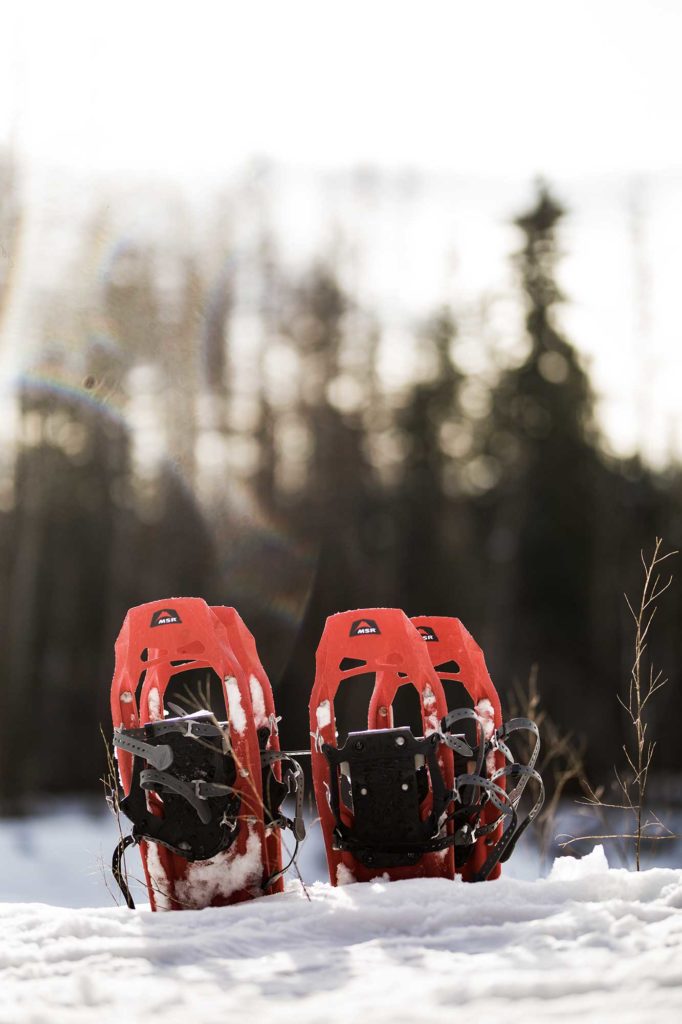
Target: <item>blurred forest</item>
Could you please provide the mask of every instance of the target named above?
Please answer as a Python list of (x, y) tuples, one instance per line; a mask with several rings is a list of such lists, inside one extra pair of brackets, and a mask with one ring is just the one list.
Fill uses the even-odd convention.
[[(97, 789), (104, 761), (100, 722), (108, 733), (113, 643), (128, 606), (170, 595), (195, 595), (237, 606), (252, 630), (275, 688), (285, 745), (300, 747), (308, 743), (307, 706), (314, 668), (314, 652), (327, 614), (355, 606), (400, 606), (409, 614), (457, 615), (481, 644), (504, 703), (536, 664), (543, 702), (562, 729), (586, 738), (589, 770), (602, 777), (619, 757), (624, 716), (615, 698), (627, 686), (633, 633), (622, 593), (639, 591), (639, 552), (661, 534), (669, 547), (682, 547), (682, 476), (677, 465), (653, 470), (639, 458), (615, 459), (600, 439), (590, 378), (560, 324), (557, 272), (565, 213), (549, 186), (539, 183), (533, 203), (516, 220), (515, 275), (526, 329), (515, 363), (490, 358), (490, 370), (474, 375), (461, 368), (459, 310), (443, 306), (412, 328), (413, 374), (404, 387), (387, 386), (379, 368), (381, 320), (356, 301), (332, 249), (298, 273), (283, 265), (263, 215), (247, 267), (231, 256), (229, 236), (211, 254), (187, 250), (179, 261), (161, 250), (123, 240), (100, 258), (101, 221), (81, 240), (83, 277), (95, 281), (83, 298), (82, 279), (44, 304), (43, 341), (2, 399), (3, 449), (0, 461), (0, 807), (12, 811), (29, 794)], [(658, 770), (680, 770), (676, 725), (682, 714), (681, 577), (661, 607), (652, 644), (671, 684), (652, 712)], [(21, 235), (21, 185), (9, 155), (0, 165), (0, 318), (12, 287), (12, 259)]]

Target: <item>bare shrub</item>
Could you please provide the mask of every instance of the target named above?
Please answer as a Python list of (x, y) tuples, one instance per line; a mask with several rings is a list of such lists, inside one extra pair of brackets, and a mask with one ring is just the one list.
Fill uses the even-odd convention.
[(646, 804), (647, 788), (656, 742), (650, 738), (646, 710), (652, 698), (664, 688), (668, 680), (654, 664), (649, 651), (649, 636), (660, 599), (672, 584), (672, 574), (663, 582), (659, 567), (670, 558), (677, 555), (677, 551), (663, 552), (663, 540), (657, 536), (651, 556), (639, 552), (643, 568), (643, 581), (639, 598), (633, 603), (626, 594), (625, 599), (634, 624), (633, 655), (626, 698), (616, 697), (627, 715), (628, 735), (622, 747), (625, 763), (622, 769), (614, 768), (613, 800), (605, 799), (603, 786), (596, 790), (588, 784), (583, 804), (593, 809), (604, 819), (610, 813), (621, 812), (632, 822), (630, 830), (619, 830), (597, 835), (567, 836), (561, 846), (566, 847), (583, 840), (621, 840), (633, 843), (636, 869), (641, 869), (642, 843), (679, 839)]

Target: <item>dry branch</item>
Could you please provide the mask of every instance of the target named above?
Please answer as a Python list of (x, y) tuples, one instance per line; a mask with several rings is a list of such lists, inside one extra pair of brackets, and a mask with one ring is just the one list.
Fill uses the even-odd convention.
[(663, 582), (659, 568), (678, 551), (662, 552), (663, 538), (656, 537), (652, 555), (647, 558), (643, 550), (640, 555), (644, 575), (639, 599), (634, 604), (626, 593), (625, 600), (634, 624), (633, 656), (627, 689), (627, 699), (617, 694), (617, 699), (626, 715), (630, 731), (622, 746), (626, 768), (623, 772), (614, 766), (615, 790), (621, 794), (618, 802), (604, 800), (602, 794), (589, 789), (585, 803), (598, 812), (618, 810), (633, 816), (633, 830), (609, 834), (556, 837), (566, 840), (561, 844), (564, 848), (582, 840), (630, 840), (634, 842), (635, 862), (637, 871), (641, 869), (642, 844), (680, 838), (664, 825), (655, 813), (646, 811), (646, 798), (649, 775), (657, 742), (648, 738), (648, 724), (644, 712), (651, 698), (666, 686), (668, 680), (661, 671), (655, 668), (648, 653), (648, 639), (660, 599), (672, 584), (672, 574)]

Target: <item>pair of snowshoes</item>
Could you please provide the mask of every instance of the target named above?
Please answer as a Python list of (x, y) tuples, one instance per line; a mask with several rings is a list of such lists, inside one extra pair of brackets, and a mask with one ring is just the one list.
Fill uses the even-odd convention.
[[(497, 877), (523, 831), (538, 813), (544, 797), (542, 781), (535, 768), (540, 743), (536, 726), (525, 718), (503, 724), (500, 703), (479, 648), (457, 618), (409, 618), (399, 609), (365, 609), (330, 616), (320, 642), (310, 706), (312, 775), (332, 885), (382, 878), (441, 877), (480, 881)], [(253, 638), (234, 608), (209, 608), (200, 598), (180, 598), (131, 609), (117, 642), (111, 707), (120, 781), (119, 808), (133, 823), (133, 833), (119, 842), (111, 867), (129, 906), (133, 906), (122, 856), (128, 845), (139, 844), (152, 909), (177, 909), (224, 905), (282, 890), (282, 830), (293, 832), (292, 862), (303, 836), (303, 774), (296, 758), (279, 749), (274, 699)], [(367, 728), (339, 737), (335, 702), (340, 685), (361, 680), (372, 685)], [(394, 726), (394, 707), (405, 687), (418, 696), (419, 725)], [(538, 797), (521, 821), (518, 810), (527, 782), (533, 780)], [(533, 738), (524, 758), (513, 755), (508, 737), (525, 733)], [(294, 798), (293, 816), (286, 817), (281, 806), (288, 795)], [(462, 689), (469, 706), (460, 706)]]

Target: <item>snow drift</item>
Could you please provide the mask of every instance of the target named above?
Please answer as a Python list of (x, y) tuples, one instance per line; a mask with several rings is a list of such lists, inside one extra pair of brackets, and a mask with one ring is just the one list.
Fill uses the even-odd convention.
[(435, 1020), (444, 1012), (454, 1020), (559, 1021), (587, 1016), (599, 1022), (677, 1021), (682, 1018), (682, 870), (654, 869), (637, 874), (609, 868), (601, 847), (584, 860), (557, 859), (549, 879), (529, 882), (505, 878), (478, 886), (435, 879), (353, 885), (336, 889), (319, 882), (309, 888), (310, 901), (297, 883), (283, 894), (228, 908), (167, 914), (113, 908), (65, 909), (36, 904), (0, 904), (0, 1021), (4, 1024), (71, 1024), (158, 1020), (168, 1024), (222, 1024), (229, 1019), (328, 1024), (358, 1020), (393, 1023)]

